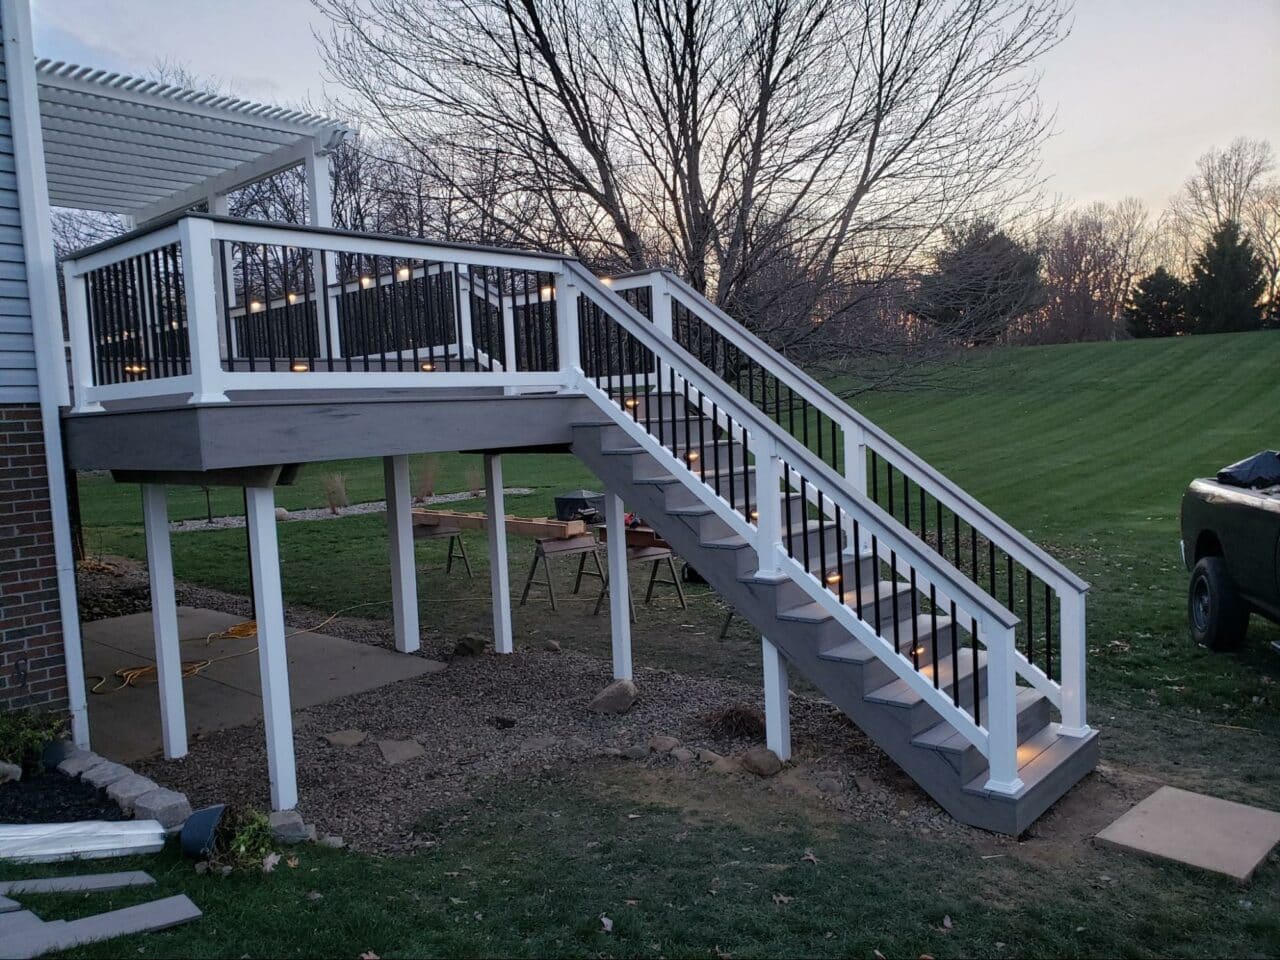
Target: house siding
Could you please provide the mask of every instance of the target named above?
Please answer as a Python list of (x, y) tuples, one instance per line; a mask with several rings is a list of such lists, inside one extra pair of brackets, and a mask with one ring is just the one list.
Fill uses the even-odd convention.
[(7, 80), (4, 71), (4, 47), (0, 42), (0, 710), (34, 708), (59, 711), (66, 708), (68, 699), (44, 430), (39, 400), (35, 352), (14, 161)]

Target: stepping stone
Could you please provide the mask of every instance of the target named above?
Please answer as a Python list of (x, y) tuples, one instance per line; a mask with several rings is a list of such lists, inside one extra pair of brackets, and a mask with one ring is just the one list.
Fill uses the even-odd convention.
[(354, 747), (365, 741), (368, 735), (365, 731), (353, 729), (346, 729), (323, 734), (323, 738), (332, 746), (339, 747)]
[(75, 892), (100, 892), (154, 884), (153, 877), (142, 871), (119, 872), (0, 882), (0, 895), (12, 895)]
[(425, 755), (425, 749), (417, 741), (411, 740), (400, 741), (392, 740), (384, 740), (376, 742), (385, 763), (389, 765), (396, 765)]
[(1257, 867), (1280, 841), (1280, 813), (1170, 787), (1162, 787), (1100, 832), (1096, 839), (1105, 844), (1186, 864), (1226, 875), (1241, 883), (1248, 882)]
[(17, 933), (43, 926), (44, 922), (35, 914), (27, 909), (14, 912), (0, 914), (0, 955), (7, 956), (5, 948), (5, 938)]
[(3, 945), (4, 957), (31, 958), (53, 951), (121, 936), (164, 929), (199, 918), (203, 914), (185, 894), (65, 922), (46, 923), (6, 936)]
[(20, 909), (20, 905), (15, 901), (4, 896), (0, 895), (0, 914), (16, 911)]

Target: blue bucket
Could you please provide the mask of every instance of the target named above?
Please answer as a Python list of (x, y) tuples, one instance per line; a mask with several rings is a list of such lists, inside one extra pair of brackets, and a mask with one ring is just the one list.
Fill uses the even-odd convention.
[(180, 845), (183, 854), (194, 859), (204, 859), (212, 852), (217, 829), (226, 809), (226, 804), (217, 804), (194, 811), (185, 821), (180, 831)]

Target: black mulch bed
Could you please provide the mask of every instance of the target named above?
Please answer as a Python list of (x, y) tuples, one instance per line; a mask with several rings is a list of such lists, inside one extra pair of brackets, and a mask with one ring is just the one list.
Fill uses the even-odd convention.
[(0, 785), (0, 823), (57, 823), (87, 820), (122, 820), (127, 819), (118, 806), (106, 796), (105, 792), (79, 780), (68, 777), (52, 769), (42, 773), (26, 776), (20, 781)]

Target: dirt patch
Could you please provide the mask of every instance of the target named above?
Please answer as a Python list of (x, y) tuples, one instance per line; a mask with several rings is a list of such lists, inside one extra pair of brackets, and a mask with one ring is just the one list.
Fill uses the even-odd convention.
[(119, 806), (108, 798), (104, 792), (85, 782), (65, 776), (57, 771), (49, 770), (0, 786), (0, 823), (58, 823), (88, 820), (104, 820), (113, 821), (126, 819)]

